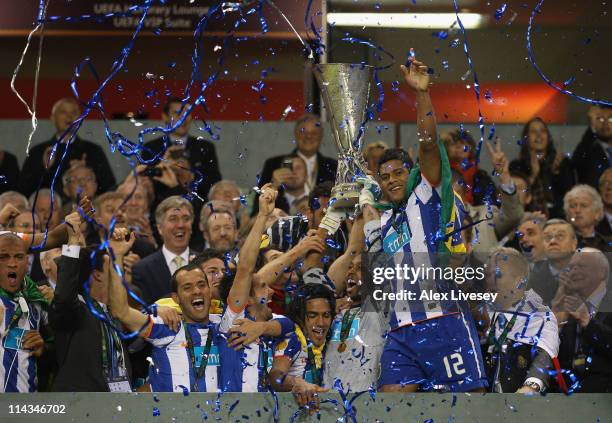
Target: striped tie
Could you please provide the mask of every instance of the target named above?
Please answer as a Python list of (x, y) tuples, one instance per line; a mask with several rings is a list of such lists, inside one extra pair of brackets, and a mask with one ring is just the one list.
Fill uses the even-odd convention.
[(177, 270), (183, 266), (184, 262), (183, 258), (180, 256), (175, 256), (175, 257), (172, 261), (176, 267), (176, 271)]

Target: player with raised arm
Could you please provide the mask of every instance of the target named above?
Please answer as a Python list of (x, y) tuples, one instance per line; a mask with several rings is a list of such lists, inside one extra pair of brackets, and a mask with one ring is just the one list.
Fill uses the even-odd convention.
[[(441, 254), (466, 252), (461, 236), (461, 216), (464, 212), (460, 197), (453, 192), (450, 165), (444, 147), (437, 137), (435, 116), (429, 93), (430, 79), (428, 67), (411, 55), (408, 65), (401, 67), (406, 82), (416, 95), (417, 115), (417, 131), (419, 143), (419, 163), (410, 170), (406, 153), (398, 149), (387, 150), (380, 159), (379, 184), (371, 177), (366, 178), (360, 196), (360, 205), (365, 221), (364, 229), (368, 252), (385, 252), (387, 267), (406, 266), (433, 268), (440, 265)], [(438, 293), (453, 287), (436, 280), (412, 280), (396, 276), (388, 281), (395, 292), (406, 290), (415, 292), (415, 300), (393, 302), (390, 317), (390, 329), (381, 359), (381, 375), (379, 383), (382, 391), (391, 392), (439, 389), (454, 391), (471, 391), (483, 389), (487, 384), (478, 338), (472, 317), (463, 303), (421, 298), (421, 293)], [(381, 187), (386, 203), (382, 204), (377, 202)]]
[(224, 277), (221, 282), (221, 295), (227, 305), (219, 325), (219, 334), (223, 337), (230, 337), (227, 342), (219, 342), (219, 351), (221, 359), (220, 380), (220, 389), (225, 392), (255, 392), (268, 390), (268, 369), (272, 362), (273, 351), (271, 345), (275, 336), (283, 338), (294, 330), (294, 323), (284, 316), (274, 315), (268, 306), (273, 290), (254, 272), (262, 236), (267, 219), (273, 211), (278, 191), (267, 183), (262, 189), (259, 199), (259, 210), (252, 227), (239, 253), (239, 260), (235, 277)]

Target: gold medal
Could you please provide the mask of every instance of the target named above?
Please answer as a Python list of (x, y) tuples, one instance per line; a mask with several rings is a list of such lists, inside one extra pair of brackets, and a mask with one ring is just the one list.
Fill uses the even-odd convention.
[(339, 353), (343, 353), (346, 349), (347, 345), (346, 346), (346, 341), (345, 343), (344, 341), (340, 343), (337, 350)]

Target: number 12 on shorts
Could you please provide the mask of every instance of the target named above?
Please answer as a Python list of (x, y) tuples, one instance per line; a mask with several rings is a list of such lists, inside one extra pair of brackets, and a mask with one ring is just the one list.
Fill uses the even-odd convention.
[(449, 378), (453, 378), (453, 373), (457, 376), (467, 372), (463, 366), (463, 359), (460, 353), (454, 353), (443, 357), (443, 360), (447, 375)]

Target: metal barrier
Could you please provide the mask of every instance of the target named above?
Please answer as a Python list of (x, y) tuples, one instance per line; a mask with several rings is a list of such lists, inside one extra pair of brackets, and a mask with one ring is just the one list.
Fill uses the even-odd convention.
[[(566, 422), (612, 422), (612, 394), (588, 394), (532, 396), (513, 394), (371, 394), (367, 393), (348, 396), (345, 403), (337, 393), (323, 394), (320, 415), (309, 416), (307, 411), (299, 411), (291, 394), (278, 394), (277, 422), (284, 422), (386, 422), (424, 422), (432, 423), (491, 422), (514, 421), (524, 423), (549, 422), (561, 423)], [(270, 394), (251, 394), (229, 393), (221, 395), (210, 394), (142, 393), (123, 394), (107, 393), (42, 393), (38, 394), (0, 394), (0, 423), (55, 423), (97, 423), (150, 422), (154, 423), (219, 422), (275, 422), (275, 398)]]

